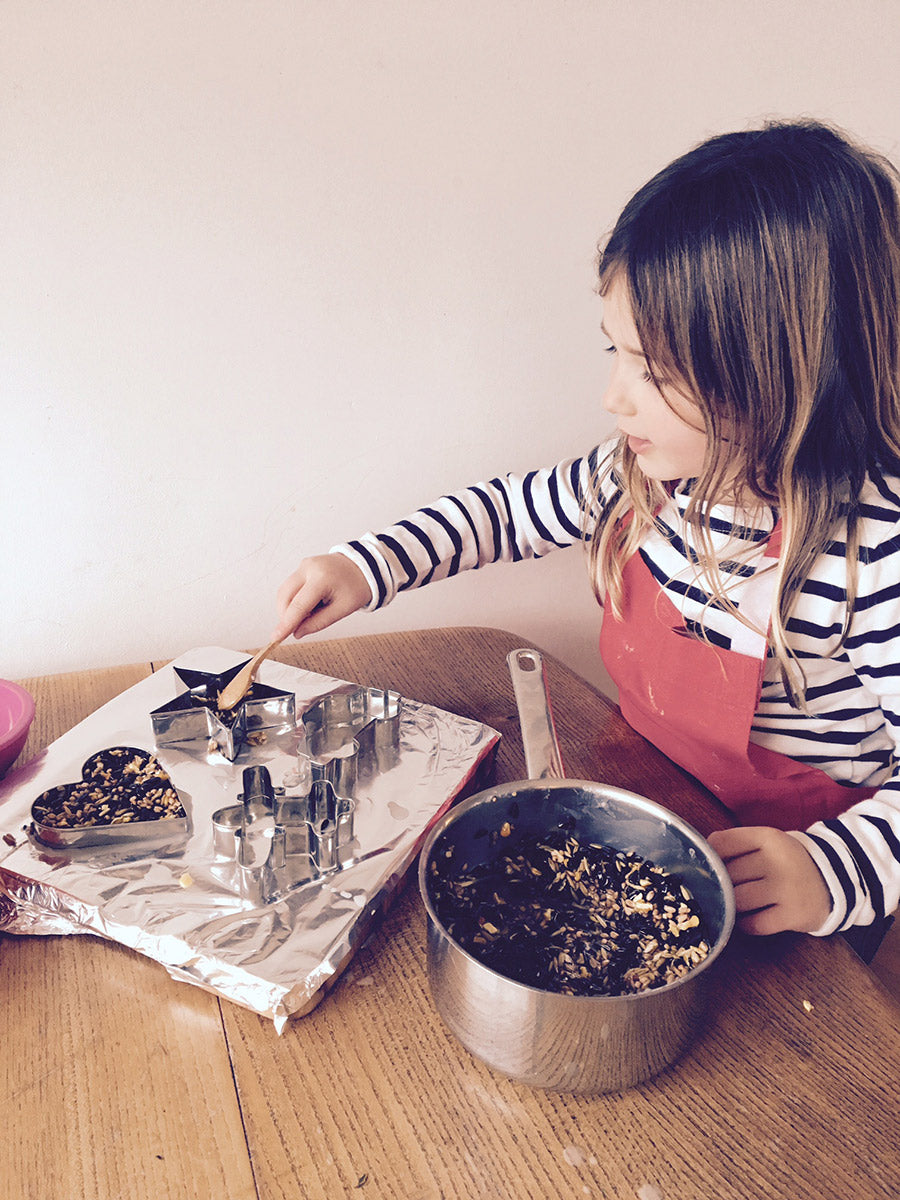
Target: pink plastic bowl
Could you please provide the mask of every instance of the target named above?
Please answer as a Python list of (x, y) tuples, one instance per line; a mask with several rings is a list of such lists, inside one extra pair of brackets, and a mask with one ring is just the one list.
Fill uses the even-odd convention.
[(31, 695), (18, 685), (9, 681), (0, 680), (0, 777), (4, 774), (17, 758), (23, 747), (33, 720), (35, 711), (35, 704)]

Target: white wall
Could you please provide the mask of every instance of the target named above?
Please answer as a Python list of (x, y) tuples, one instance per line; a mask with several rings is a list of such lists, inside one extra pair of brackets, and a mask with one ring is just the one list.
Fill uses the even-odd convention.
[[(707, 134), (777, 115), (813, 114), (837, 121), (896, 158), (900, 141), (896, 50), (900, 25), (896, 0), (863, 3), (529, 0), (264, 0), (2, 1), (0, 13), (0, 389), (3, 437), (0, 539), (0, 675), (8, 677), (171, 656), (200, 643), (249, 648), (264, 641), (274, 621), (274, 590), (303, 554), (396, 518), (442, 492), (502, 471), (541, 465), (587, 449), (610, 425), (599, 406), (603, 369), (593, 273), (595, 246), (630, 193), (656, 169)], [(602, 683), (595, 647), (599, 620), (577, 551), (515, 568), (493, 568), (404, 597), (383, 614), (349, 620), (334, 634), (453, 623), (510, 627)]]

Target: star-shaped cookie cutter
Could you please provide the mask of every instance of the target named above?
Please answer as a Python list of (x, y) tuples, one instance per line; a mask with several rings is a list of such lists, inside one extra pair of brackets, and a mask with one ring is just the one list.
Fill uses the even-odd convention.
[(254, 681), (242, 700), (231, 710), (219, 710), (218, 695), (228, 683), (250, 660), (246, 659), (224, 671), (217, 673), (175, 667), (175, 674), (185, 687), (174, 699), (152, 711), (150, 717), (156, 746), (203, 740), (218, 750), (230, 761), (234, 761), (242, 746), (253, 738), (256, 733), (266, 729), (282, 731), (295, 728), (295, 694)]

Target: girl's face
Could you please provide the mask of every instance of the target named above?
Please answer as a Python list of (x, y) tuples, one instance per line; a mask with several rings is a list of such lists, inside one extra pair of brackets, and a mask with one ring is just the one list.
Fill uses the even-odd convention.
[(658, 482), (699, 476), (703, 467), (707, 444), (704, 420), (698, 405), (666, 382), (655, 383), (639, 342), (626, 289), (620, 277), (615, 277), (605, 293), (603, 330), (611, 344), (608, 349), (614, 357), (611, 377), (602, 402), (606, 410), (617, 417), (619, 432), (625, 436), (642, 472)]

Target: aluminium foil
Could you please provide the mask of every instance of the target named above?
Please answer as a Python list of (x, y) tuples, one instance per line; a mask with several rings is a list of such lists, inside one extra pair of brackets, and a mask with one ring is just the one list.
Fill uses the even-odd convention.
[[(356, 684), (266, 660), (257, 673), (262, 683), (295, 696), (296, 723), (267, 730), (258, 744), (243, 745), (233, 762), (206, 737), (157, 746), (150, 715), (180, 690), (176, 669), (225, 672), (243, 657), (228, 649), (196, 648), (114, 698), (0, 782), (0, 930), (13, 934), (92, 934), (121, 943), (161, 964), (174, 979), (196, 985), (272, 1019), (279, 1033), (290, 1018), (310, 1012), (340, 974), (404, 879), (431, 826), (456, 799), (482, 785), (501, 735), (482, 723), (401, 697), (395, 750), (354, 781), (352, 846), (342, 853), (339, 868), (283, 891), (236, 886), (234, 862), (223, 855), (213, 816), (238, 802), (245, 768), (264, 765), (276, 788), (295, 789), (310, 748), (302, 714), (321, 711), (324, 696), (353, 694)], [(154, 753), (171, 778), (187, 813), (187, 822), (176, 822), (169, 842), (131, 842), (56, 849), (38, 842), (31, 824), (31, 804), (45, 789), (80, 779), (81, 765), (98, 750), (117, 745), (135, 746)]]

